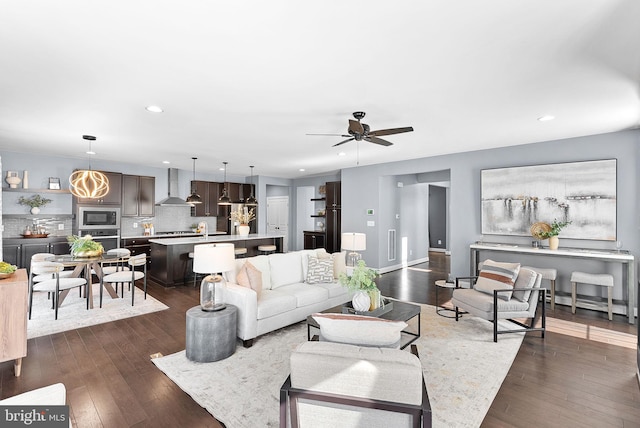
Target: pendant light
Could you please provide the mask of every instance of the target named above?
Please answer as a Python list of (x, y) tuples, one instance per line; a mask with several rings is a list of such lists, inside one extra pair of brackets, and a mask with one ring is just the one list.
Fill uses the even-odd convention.
[(223, 192), (221, 197), (220, 197), (218, 201), (218, 205), (229, 206), (231, 205), (231, 201), (227, 193), (226, 183), (227, 185), (226, 178), (227, 166), (228, 162), (224, 161), (226, 162), (223, 162), (224, 166), (224, 175)]
[[(91, 170), (91, 165), (89, 160), (89, 168), (86, 170), (77, 170), (72, 173), (69, 178), (70, 186), (70, 190), (73, 195), (79, 198), (92, 199), (98, 199), (106, 196), (109, 192), (109, 181), (105, 174), (99, 171), (95, 171)], [(92, 151), (91, 142), (96, 140), (96, 136), (84, 135), (81, 137), (89, 142), (89, 149), (88, 154), (96, 154)]]
[(245, 205), (250, 206), (257, 206), (258, 202), (255, 196), (254, 197), (253, 177), (253, 170), (254, 166), (250, 166), (251, 170), (251, 182), (250, 180), (251, 188), (251, 192), (250, 196), (246, 199), (245, 204)]
[(193, 163), (193, 179), (192, 183), (191, 194), (186, 198), (186, 202), (188, 203), (195, 204), (202, 204), (202, 200), (201, 196), (195, 191), (197, 190), (195, 182), (196, 178), (195, 167), (195, 162), (197, 159), (197, 157), (192, 157)]

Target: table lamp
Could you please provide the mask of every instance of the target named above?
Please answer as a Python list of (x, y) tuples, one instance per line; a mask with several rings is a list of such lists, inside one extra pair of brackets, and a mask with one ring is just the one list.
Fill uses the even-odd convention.
[(218, 244), (206, 244), (194, 246), (194, 254), (193, 271), (197, 273), (208, 274), (201, 282), (200, 299), (201, 310), (209, 312), (222, 310), (227, 306), (223, 303), (224, 297), (224, 289), (227, 283), (221, 273), (233, 270), (235, 257), (234, 250), (234, 245), (229, 243), (220, 243)]
[(341, 244), (342, 250), (346, 250), (350, 251), (347, 257), (347, 266), (356, 266), (357, 261), (361, 259), (361, 255), (357, 252), (366, 250), (366, 234), (362, 233), (356, 233), (346, 232), (341, 234)]

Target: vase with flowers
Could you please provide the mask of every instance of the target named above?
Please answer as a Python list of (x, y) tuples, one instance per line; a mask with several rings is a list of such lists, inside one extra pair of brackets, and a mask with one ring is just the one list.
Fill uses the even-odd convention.
[(21, 205), (29, 206), (31, 208), (30, 212), (34, 215), (40, 213), (40, 207), (44, 206), (52, 202), (52, 200), (41, 196), (37, 194), (30, 197), (26, 197), (22, 196), (18, 199), (17, 203)]
[(550, 229), (543, 231), (539, 234), (542, 239), (549, 239), (549, 249), (553, 250), (557, 250), (559, 245), (559, 240), (558, 236), (562, 229), (571, 223), (571, 221), (557, 221), (557, 219), (554, 219), (550, 226)]
[(381, 294), (375, 282), (375, 278), (379, 277), (379, 273), (373, 269), (367, 267), (364, 260), (359, 260), (350, 275), (344, 273), (339, 276), (339, 282), (346, 287), (357, 292), (353, 295), (352, 303), (353, 307), (357, 312), (372, 311), (380, 307), (381, 303)]
[(230, 213), (230, 219), (234, 225), (238, 224), (238, 234), (241, 236), (248, 236), (250, 229), (249, 222), (255, 219), (255, 209), (253, 208), (250, 209), (246, 207), (239, 207)]

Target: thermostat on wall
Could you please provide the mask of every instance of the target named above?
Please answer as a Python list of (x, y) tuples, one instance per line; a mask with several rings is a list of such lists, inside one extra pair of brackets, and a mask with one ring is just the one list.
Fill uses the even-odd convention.
[(367, 209), (367, 215), (374, 215), (374, 209)]

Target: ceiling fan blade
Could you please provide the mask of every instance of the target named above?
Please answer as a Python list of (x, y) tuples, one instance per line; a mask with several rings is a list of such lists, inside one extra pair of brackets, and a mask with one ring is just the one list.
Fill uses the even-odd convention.
[(351, 135), (339, 134), (320, 134), (308, 133), (307, 136), (338, 136), (346, 138), (351, 137)]
[(373, 131), (369, 132), (368, 136), (383, 136), (402, 133), (408, 132), (412, 132), (414, 130), (413, 127), (402, 127), (404, 128), (400, 128), (386, 129)]
[(362, 134), (364, 133), (364, 128), (360, 122), (355, 120), (349, 119), (349, 125), (348, 129), (349, 133)]
[(370, 135), (363, 138), (367, 141), (369, 142), (385, 146), (390, 146), (394, 144), (386, 140), (373, 136)]
[(333, 145), (333, 147), (335, 147), (343, 144), (354, 140), (355, 138), (354, 139), (353, 137), (348, 139)]

